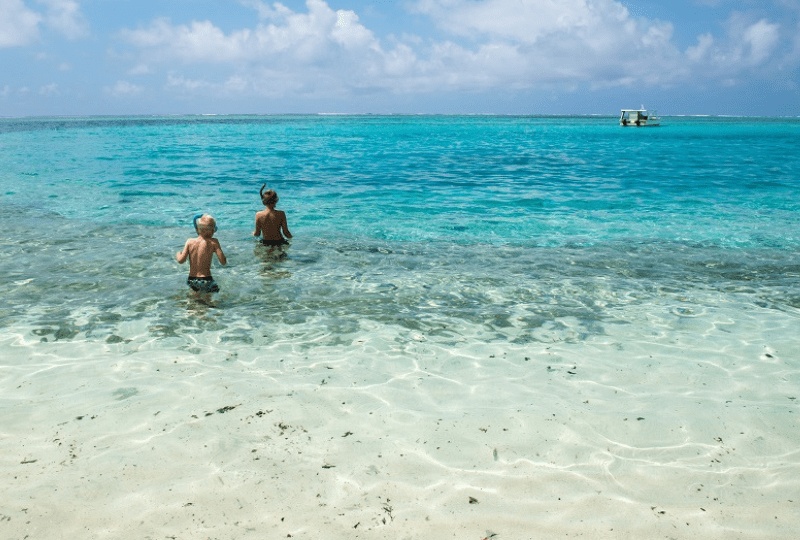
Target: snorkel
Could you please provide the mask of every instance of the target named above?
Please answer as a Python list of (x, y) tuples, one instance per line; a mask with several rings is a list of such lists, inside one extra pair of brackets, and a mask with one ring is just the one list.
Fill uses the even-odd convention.
[(267, 185), (268, 184), (264, 183), (261, 188), (259, 193), (263, 205), (267, 206), (268, 199), (270, 194), (270, 190), (267, 191), (267, 194), (264, 193), (264, 189)]
[[(205, 215), (206, 214), (200, 213), (194, 216), (193, 220), (193, 224), (196, 231), (199, 234), (197, 221)], [(217, 232), (218, 228), (215, 224), (214, 227), (214, 232)]]
[(259, 193), (261, 198), (262, 204), (270, 208), (274, 207), (278, 201), (278, 197), (276, 192), (270, 189), (265, 192), (263, 191), (267, 184), (266, 183), (262, 185)]

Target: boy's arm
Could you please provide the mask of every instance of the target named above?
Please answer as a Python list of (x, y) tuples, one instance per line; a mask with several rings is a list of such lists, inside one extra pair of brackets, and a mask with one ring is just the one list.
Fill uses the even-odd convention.
[(256, 217), (255, 222), (255, 229), (253, 233), (253, 236), (257, 236), (261, 235), (262, 230), (261, 229), (260, 221), (259, 221), (258, 217)]
[(182, 265), (187, 259), (189, 255), (189, 250), (190, 240), (187, 241), (182, 251), (179, 251), (176, 255), (177, 262)]
[(226, 258), (221, 248), (221, 246), (217, 240), (215, 247), (215, 252), (217, 256), (219, 261), (223, 266), (227, 264)]
[(285, 213), (282, 213), (282, 221), (281, 225), (285, 234), (286, 238), (292, 238), (292, 235), (288, 228), (287, 220), (286, 217)]

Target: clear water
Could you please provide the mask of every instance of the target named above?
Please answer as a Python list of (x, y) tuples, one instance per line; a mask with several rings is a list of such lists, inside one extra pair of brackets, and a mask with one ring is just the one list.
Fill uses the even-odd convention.
[[(609, 118), (291, 116), (287, 117), (232, 117), (55, 119), (7, 119), (1, 123), (3, 223), (7, 238), (3, 257), (8, 304), (0, 325), (13, 328), (25, 322), (38, 332), (98, 338), (120, 334), (107, 313), (117, 311), (121, 321), (154, 316), (171, 320), (166, 332), (180, 334), (182, 325), (196, 322), (176, 305), (187, 269), (175, 264), (173, 256), (192, 233), (191, 217), (202, 210), (216, 216), (230, 267), (214, 270), (224, 292), (216, 300), (229, 326), (254, 325), (256, 320), (284, 325), (293, 334), (313, 319), (311, 333), (324, 332), (335, 342), (355, 333), (364, 319), (425, 332), (466, 323), (493, 330), (484, 340), (530, 340), (545, 323), (573, 316), (585, 335), (602, 334), (605, 323), (663, 297), (675, 301), (691, 290), (717, 295), (750, 294), (773, 309), (794, 312), (799, 303), (797, 250), (800, 245), (800, 154), (794, 150), (800, 136), (800, 120), (672, 118), (656, 129), (621, 129)], [(263, 182), (278, 192), (296, 238), (286, 261), (272, 261), (256, 247), (250, 234)], [(302, 331), (296, 337), (299, 344), (314, 342)], [(91, 306), (97, 313), (79, 316)]]
[[(149, 399), (171, 392), (181, 374), (161, 375), (173, 365), (194, 366), (186, 394), (214, 409), (221, 385), (254, 414), (267, 385), (291, 401), (304, 389), (305, 415), (298, 413), (294, 422), (316, 423), (319, 433), (346, 431), (340, 417), (362, 412), (353, 422), (378, 446), (391, 444), (431, 459), (418, 434), (435, 432), (443, 418), (466, 450), (496, 452), (488, 466), (510, 483), (489, 489), (522, 505), (522, 513), (543, 502), (514, 483), (532, 477), (544, 491), (567, 484), (563, 497), (577, 501), (599, 489), (601, 503), (579, 519), (599, 531), (610, 505), (635, 502), (639, 534), (670, 529), (651, 506), (681, 502), (670, 527), (704, 504), (705, 537), (725, 537), (722, 523), (753, 524), (752, 534), (779, 537), (797, 524), (797, 398), (800, 393), (800, 120), (769, 118), (665, 118), (659, 128), (620, 128), (612, 117), (395, 116), (191, 117), (0, 119), (0, 225), (3, 231), (0, 381), (5, 399), (3, 418), (24, 413), (44, 441), (57, 427), (52, 406), (72, 412), (92, 408), (109, 414), (122, 398), (145, 427), (153, 428)], [(188, 269), (174, 262), (199, 211), (215, 215), (229, 266), (212, 266), (222, 293), (199, 300), (184, 285)], [(263, 183), (277, 191), (294, 237), (286, 259), (272, 258), (250, 236)], [(727, 444), (736, 444), (731, 463), (708, 472)], [(490, 444), (480, 438), (486, 424), (509, 424)], [(324, 494), (333, 510), (353, 503), (334, 489)], [(462, 467), (463, 454), (437, 458), (444, 468)], [(568, 513), (556, 521), (573, 533), (585, 533)], [(113, 444), (111, 452), (126, 456), (133, 434)], [(414, 496), (426, 506), (430, 472)], [(190, 477), (195, 458), (187, 455), (176, 467)], [(4, 429), (10, 438), (27, 432), (19, 420)], [(548, 481), (556, 466), (581, 474)], [(367, 465), (350, 453), (352, 480)], [(533, 516), (514, 530), (543, 525)], [(737, 496), (718, 495), (739, 481)], [(559, 431), (544, 423), (559, 415)], [(435, 516), (430, 522), (457, 531)]]

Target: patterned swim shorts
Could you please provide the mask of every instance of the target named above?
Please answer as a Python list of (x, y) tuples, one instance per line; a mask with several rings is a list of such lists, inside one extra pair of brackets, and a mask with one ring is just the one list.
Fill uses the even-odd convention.
[(197, 292), (219, 292), (219, 286), (216, 284), (211, 276), (199, 277), (190, 277), (187, 280), (187, 285), (193, 290)]

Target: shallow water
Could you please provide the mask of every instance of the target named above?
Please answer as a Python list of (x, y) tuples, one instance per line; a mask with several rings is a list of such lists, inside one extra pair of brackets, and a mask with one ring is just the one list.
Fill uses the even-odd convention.
[[(300, 537), (396, 536), (545, 538), (584, 534), (600, 538), (791, 538), (798, 524), (797, 398), (800, 393), (800, 265), (797, 261), (800, 121), (781, 119), (669, 118), (657, 129), (622, 129), (610, 118), (461, 117), (288, 117), (0, 119), (4, 302), (1, 309), (2, 477), (12, 496), (0, 509), (11, 538), (40, 535), (91, 530), (92, 538), (123, 534), (258, 538), (268, 531)], [(222, 293), (198, 298), (185, 287), (187, 269), (174, 261), (199, 210), (214, 213), (229, 265), (212, 267)], [(284, 258), (271, 256), (249, 236), (264, 182), (278, 191), (295, 237)], [(86, 501), (90, 511), (72, 512), (66, 499)]]

